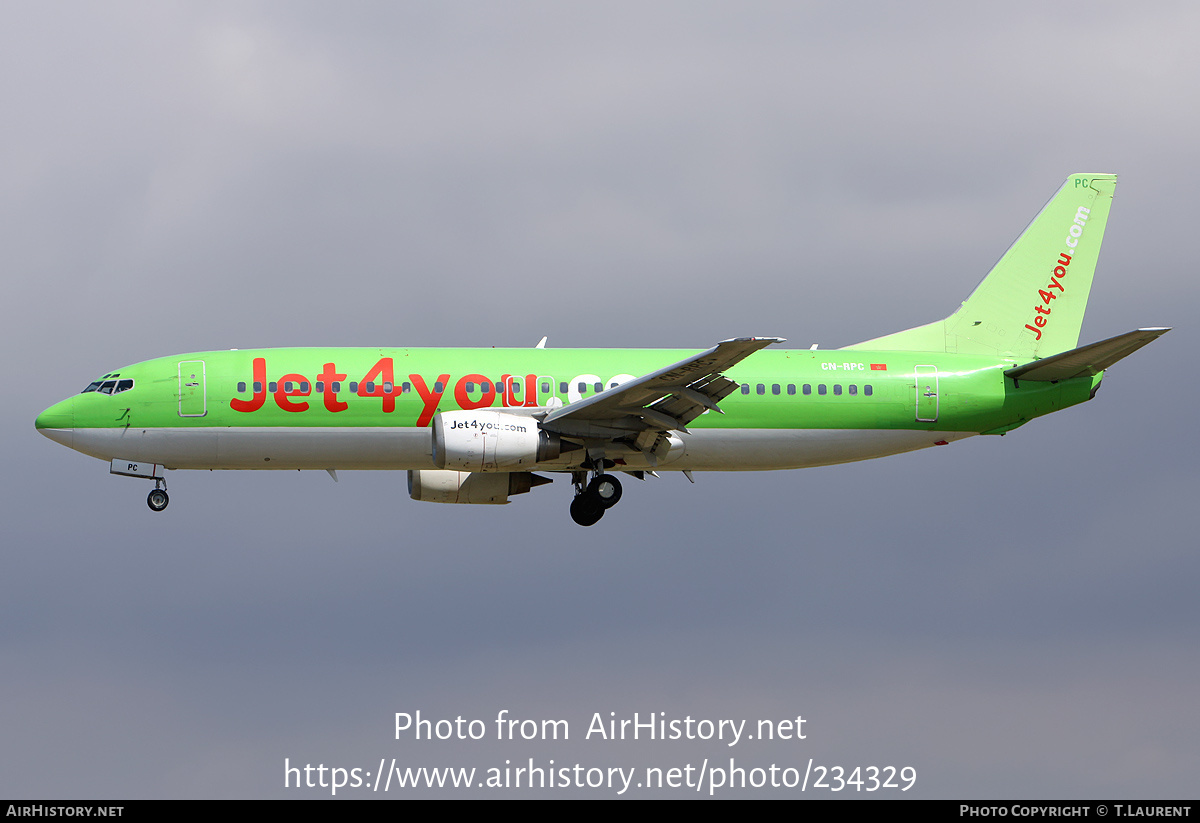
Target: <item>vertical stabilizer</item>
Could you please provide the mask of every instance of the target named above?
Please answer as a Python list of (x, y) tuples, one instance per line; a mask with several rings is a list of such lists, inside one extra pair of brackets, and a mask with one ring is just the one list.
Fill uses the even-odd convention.
[(851, 346), (847, 349), (902, 350), (992, 354), (1024, 361), (1051, 355), (1076, 348), (1116, 182), (1116, 174), (1072, 174), (957, 311), (946, 319)]

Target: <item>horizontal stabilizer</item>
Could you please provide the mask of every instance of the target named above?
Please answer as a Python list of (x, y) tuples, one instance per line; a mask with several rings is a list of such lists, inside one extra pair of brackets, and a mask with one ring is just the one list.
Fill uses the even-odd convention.
[(1167, 332), (1170, 328), (1147, 328), (1133, 331), (1006, 370), (1005, 375), (1016, 380), (1046, 381), (1050, 382), (1070, 379), (1074, 377), (1095, 375)]

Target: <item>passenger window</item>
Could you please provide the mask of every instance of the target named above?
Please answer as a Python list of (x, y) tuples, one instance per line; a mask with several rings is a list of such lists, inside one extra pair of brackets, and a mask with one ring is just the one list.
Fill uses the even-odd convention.
[(756, 393), (761, 396), (765, 394), (765, 385), (760, 383), (756, 385)]
[(569, 387), (568, 383), (564, 382), (560, 382), (560, 394), (566, 395), (569, 391)]
[(309, 383), (306, 381), (300, 381), (300, 389), (301, 393), (305, 394), (309, 394)]
[(781, 387), (780, 384), (772, 384), (772, 395), (780, 395), (781, 391)]
[(352, 393), (357, 393), (358, 389), (358, 385), (357, 381), (350, 381), (348, 387), (349, 391)]
[(541, 392), (548, 395), (551, 391), (551, 384), (547, 382), (543, 382), (541, 385)]
[(812, 391), (812, 387), (811, 384), (803, 384), (802, 391), (803, 395), (811, 395)]
[(751, 390), (749, 384), (741, 384), (741, 393), (744, 395), (749, 395)]
[(849, 395), (857, 395), (857, 386), (852, 384), (848, 386), (848, 391)]
[(796, 388), (795, 384), (787, 384), (787, 394), (790, 396), (794, 396), (796, 393)]
[(319, 380), (314, 383), (316, 393), (324, 393), (324, 382)]
[(367, 381), (364, 386), (364, 391), (368, 394), (373, 394), (375, 390), (375, 385), (374, 381)]
[(383, 388), (384, 392), (389, 394), (393, 393), (394, 387), (394, 383), (386, 381), (383, 384)]
[(253, 389), (254, 393), (261, 393), (263, 389), (263, 385), (261, 381), (255, 381), (253, 385)]
[(842, 393), (842, 386), (839, 384), (835, 384), (833, 387), (833, 394), (836, 396), (840, 396)]
[(819, 384), (817, 388), (818, 390), (818, 395), (826, 395), (827, 391), (827, 388), (825, 384)]
[[(408, 381), (402, 383), (402, 392), (405, 393), (411, 392), (411, 385)], [(337, 387), (337, 383), (334, 384), (335, 387), (334, 392), (338, 391)]]
[(246, 382), (239, 382), (237, 385), (237, 393), (244, 393), (246, 390)]
[(578, 385), (578, 394), (584, 394), (587, 390), (586, 383), (580, 382)]
[(330, 385), (330, 390), (335, 394), (341, 392), (341, 386), (340, 381), (333, 381)]
[(293, 385), (292, 381), (285, 381), (284, 386), (284, 392), (289, 393), (293, 391)]
[(435, 381), (434, 388), (436, 393), (440, 393), (444, 392), (444, 384), (440, 381)]
[(872, 386), (868, 384), (869, 385), (864, 385), (864, 395), (871, 396), (873, 392)]
[(596, 393), (600, 393), (603, 389), (603, 385), (600, 381), (594, 384), (594, 389)]

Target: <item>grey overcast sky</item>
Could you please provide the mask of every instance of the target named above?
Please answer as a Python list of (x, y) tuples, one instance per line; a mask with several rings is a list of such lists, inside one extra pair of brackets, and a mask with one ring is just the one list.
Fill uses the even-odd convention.
[[(0, 226), (7, 385), (0, 625), (0, 795), (67, 798), (328, 796), (329, 790), (284, 790), (284, 762), (376, 770), (382, 757), (410, 766), (682, 766), (692, 763), (915, 767), (917, 797), (1195, 797), (1200, 754), (1196, 432), (1197, 281), (1194, 261), (1199, 9), (1191, 3), (256, 3), (40, 3), (5, 2), (0, 30)], [(1095, 400), (998, 437), (866, 463), (789, 473), (672, 475), (626, 486), (625, 501), (591, 530), (571, 524), (562, 480), (497, 508), (414, 503), (397, 473), (173, 473), (168, 513), (149, 513), (144, 482), (108, 476), (106, 466), (36, 435), (34, 416), (108, 370), (168, 353), (278, 345), (533, 346), (705, 347), (734, 335), (780, 335), (797, 347), (838, 347), (948, 315), (1071, 172), (1121, 174), (1082, 341), (1153, 324), (1176, 330), (1112, 369)], [(603, 741), (584, 738), (593, 713), (620, 718), (806, 719), (804, 741)], [(569, 741), (396, 741), (394, 714), (430, 717), (567, 719)], [(533, 791), (534, 796), (615, 795), (613, 790)]]

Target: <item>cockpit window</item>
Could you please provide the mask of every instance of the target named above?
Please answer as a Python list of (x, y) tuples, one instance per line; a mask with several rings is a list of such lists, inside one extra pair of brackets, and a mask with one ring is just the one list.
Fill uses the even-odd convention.
[(120, 376), (114, 374), (93, 382), (88, 385), (81, 393), (97, 392), (110, 395), (124, 392), (130, 390), (134, 387), (134, 380), (130, 379), (126, 379), (116, 380), (107, 378)]

